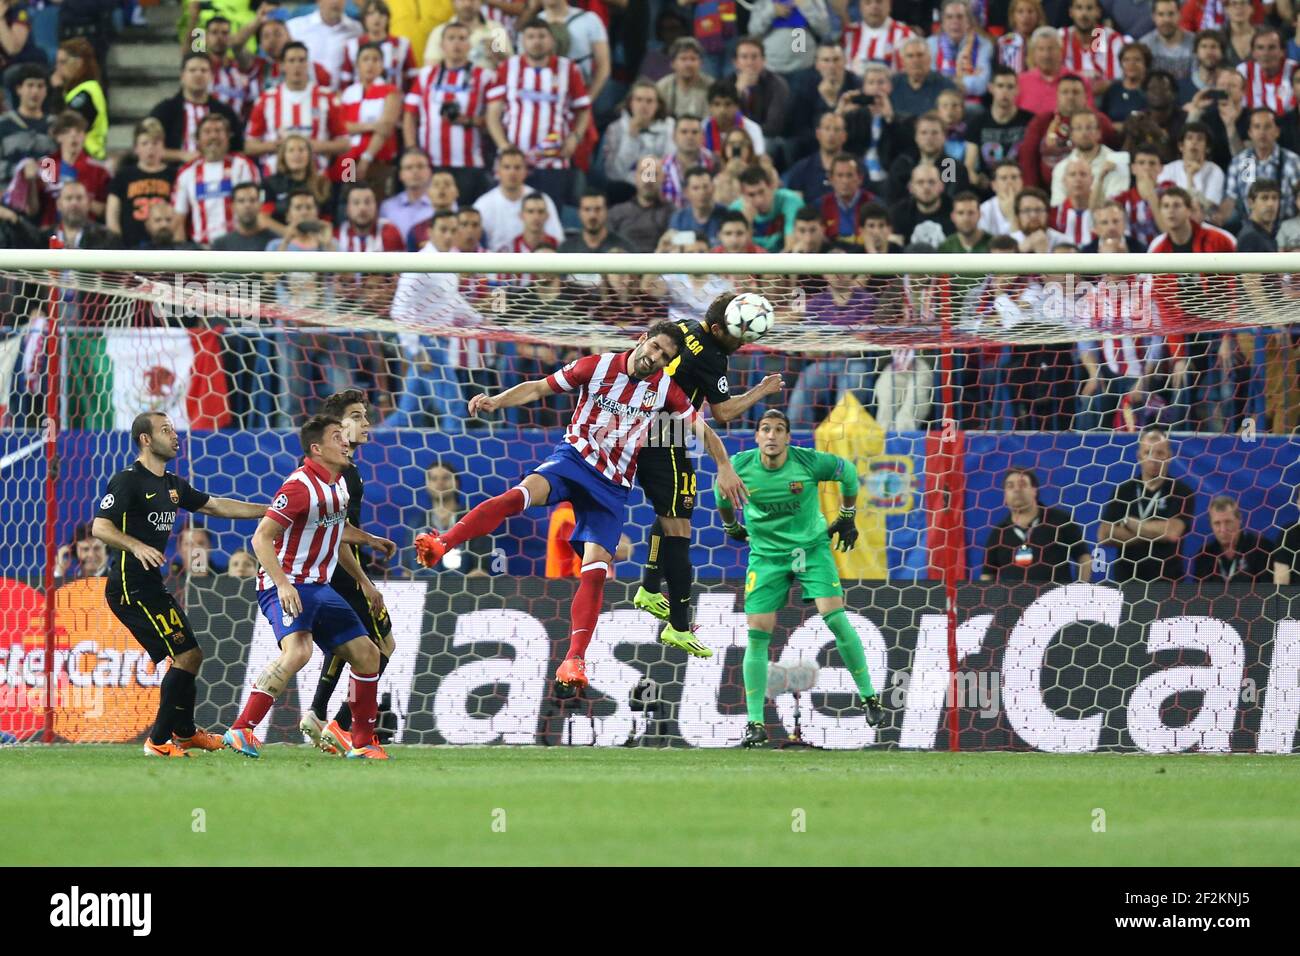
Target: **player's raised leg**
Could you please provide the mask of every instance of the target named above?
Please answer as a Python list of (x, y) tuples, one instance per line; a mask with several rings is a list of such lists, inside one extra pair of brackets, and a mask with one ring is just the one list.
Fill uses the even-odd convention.
[[(664, 531), (661, 520), (657, 518), (650, 531), (646, 563), (644, 564), (641, 584), (633, 600), (634, 607), (643, 610), (664, 621), (669, 619), (670, 607), (668, 599), (662, 594), (662, 554)], [(644, 487), (645, 457), (643, 455), (641, 465), (642, 483)]]
[(418, 536), (415, 541), (418, 561), (426, 567), (434, 567), (450, 549), (475, 538), (491, 533), (508, 518), (520, 514), (529, 507), (547, 503), (551, 488), (546, 479), (534, 472), (513, 488), (476, 506), (444, 534), (426, 533)]

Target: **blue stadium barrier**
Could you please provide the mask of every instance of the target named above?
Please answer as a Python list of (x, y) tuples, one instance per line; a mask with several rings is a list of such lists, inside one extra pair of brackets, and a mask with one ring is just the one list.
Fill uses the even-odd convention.
[[(449, 435), (423, 430), (376, 431), (360, 456), (369, 495), (363, 516), (368, 530), (385, 533), (405, 548), (423, 527), (425, 513), (424, 470), (439, 460), (459, 474), (463, 504), (468, 507), (505, 490), (546, 457), (561, 435), (560, 430), (503, 429), (494, 434)], [(1034, 466), (1041, 480), (1040, 502), (1069, 508), (1090, 542), (1095, 542), (1100, 511), (1115, 485), (1133, 476), (1136, 469), (1136, 435), (1105, 433), (970, 433), (966, 434), (968, 568), (978, 575), (987, 531), (1004, 515), (1000, 477), (1011, 464)], [(1274, 537), (1297, 519), (1292, 500), (1300, 474), (1300, 441), (1281, 436), (1195, 436), (1176, 437), (1172, 471), (1196, 490), (1196, 518), (1182, 551), (1189, 564), (1210, 534), (1207, 511), (1212, 496), (1231, 494), (1243, 508), (1245, 527)], [(211, 494), (268, 500), (296, 463), (297, 436), (280, 430), (198, 432), (186, 436), (175, 470)], [(893, 580), (926, 577), (926, 522), (921, 498), (925, 482), (924, 434), (889, 434), (883, 459), (860, 469), (866, 490), (860, 501), (868, 506), (888, 483), (902, 504), (887, 515), (888, 563)], [(5, 519), (0, 525), (0, 576), (30, 579), (43, 565), (45, 462), (34, 431), (0, 434), (0, 459), (26, 448), (35, 452), (8, 464), (1, 478), (14, 497), (5, 501)], [(69, 541), (76, 523), (88, 521), (110, 475), (130, 462), (128, 434), (65, 432), (59, 438), (59, 542)], [(713, 464), (705, 457), (700, 464), (700, 500), (692, 559), (701, 577), (742, 577), (745, 552), (724, 537), (712, 499)], [(537, 509), (508, 521), (495, 538), (512, 575), (541, 575), (544, 571), (547, 511)], [(633, 490), (626, 530), (635, 547), (633, 562), (640, 564), (653, 514), (639, 487)], [(227, 554), (246, 543), (255, 523), (205, 518), (217, 551)], [(749, 446), (749, 434), (723, 435), (732, 453)], [(796, 443), (813, 445), (810, 433), (795, 433)]]

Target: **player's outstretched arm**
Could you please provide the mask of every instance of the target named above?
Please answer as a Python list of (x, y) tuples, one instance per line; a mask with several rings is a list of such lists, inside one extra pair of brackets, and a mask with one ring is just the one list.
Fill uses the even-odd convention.
[(713, 430), (702, 418), (696, 417), (694, 421), (694, 432), (718, 467), (717, 488), (721, 495), (719, 499), (725, 498), (736, 508), (742, 508), (748, 496), (747, 489), (735, 471), (724, 445)]
[(137, 558), (146, 569), (162, 567), (165, 562), (165, 557), (161, 552), (118, 529), (107, 518), (97, 517), (93, 521), (91, 531), (93, 536), (104, 542), (106, 546), (130, 553)]
[(480, 412), (491, 412), (500, 409), (530, 404), (554, 393), (551, 387), (543, 379), (520, 383), (496, 396), (491, 396), (485, 393), (473, 396), (469, 402), (468, 409), (469, 413), (472, 417)]
[(377, 614), (384, 609), (384, 601), (382, 595), (366, 575), (359, 563), (354, 552), (348, 548), (341, 548), (339, 552), (339, 564), (357, 582), (373, 611)]
[(710, 402), (711, 415), (717, 424), (726, 424), (740, 417), (761, 399), (769, 395), (779, 393), (784, 387), (784, 380), (778, 372), (764, 377), (758, 385), (744, 393), (730, 398), (723, 402), (716, 403)]
[(210, 497), (208, 502), (198, 509), (199, 513), (209, 516), (227, 518), (261, 518), (267, 510), (266, 504), (257, 504), (228, 498)]
[(292, 616), (296, 616), (302, 612), (301, 600), (295, 588), (282, 568), (275, 547), (275, 541), (286, 529), (271, 517), (267, 516), (262, 519), (253, 535), (252, 543), (254, 552), (262, 568), (277, 586), (277, 594), (282, 610)]
[(366, 532), (350, 524), (345, 526), (342, 540), (343, 544), (353, 544), (368, 547), (380, 553), (387, 559), (393, 558), (397, 551), (397, 546), (394, 541)]

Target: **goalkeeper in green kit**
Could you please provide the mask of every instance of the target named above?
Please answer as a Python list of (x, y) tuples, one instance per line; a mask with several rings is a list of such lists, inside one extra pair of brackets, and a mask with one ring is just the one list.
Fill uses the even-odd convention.
[[(831, 549), (831, 540), (838, 535), (838, 550), (847, 551), (854, 546), (859, 535), (854, 522), (859, 479), (852, 463), (838, 456), (790, 445), (789, 420), (781, 411), (769, 408), (760, 419), (756, 434), (758, 447), (731, 457), (732, 464), (750, 492), (743, 526), (729, 501), (719, 496), (717, 502), (728, 536), (749, 543), (750, 553), (744, 588), (749, 640), (742, 664), (748, 719), (742, 745), (748, 747), (764, 746), (768, 739), (763, 720), (769, 663), (768, 652), (777, 611), (786, 605), (792, 580), (800, 583), (803, 601), (813, 601), (834, 636), (836, 646), (858, 689), (868, 725), (878, 726), (885, 714), (868, 672), (862, 642), (844, 612), (843, 591)], [(842, 497), (841, 515), (829, 527), (818, 506), (818, 482), (839, 481)]]

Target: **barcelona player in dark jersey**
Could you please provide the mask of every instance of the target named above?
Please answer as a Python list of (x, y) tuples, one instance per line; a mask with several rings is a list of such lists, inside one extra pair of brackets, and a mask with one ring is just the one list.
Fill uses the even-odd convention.
[(159, 710), (143, 749), (147, 756), (188, 757), (193, 749), (209, 751), (222, 749), (221, 738), (195, 727), (196, 679), (203, 657), (185, 612), (165, 588), (160, 570), (179, 509), (216, 517), (256, 519), (265, 513), (266, 505), (208, 496), (165, 468), (179, 453), (179, 437), (170, 418), (162, 413), (143, 413), (134, 419), (130, 437), (139, 457), (133, 466), (114, 475), (100, 501), (91, 532), (109, 548), (112, 561), (104, 594), (111, 610), (157, 664), (169, 657), (172, 662), (161, 682)]
[[(648, 557), (633, 605), (668, 623), (659, 640), (700, 657), (712, 656), (712, 650), (698, 641), (691, 628), (691, 598), (693, 575), (689, 556), (691, 521), (697, 498), (696, 475), (685, 445), (686, 434), (674, 434), (669, 421), (662, 429), (654, 432), (639, 453), (637, 477), (657, 516), (651, 532)], [(780, 374), (767, 375), (758, 385), (739, 396), (731, 396), (728, 378), (728, 359), (743, 343), (726, 332), (725, 311), (737, 294), (728, 293), (718, 296), (709, 306), (702, 322), (679, 322), (685, 336), (685, 346), (667, 370), (697, 410), (707, 401), (715, 424), (723, 425), (741, 416), (760, 400), (781, 391), (784, 384)], [(667, 598), (660, 591), (666, 580)]]
[[(366, 396), (359, 389), (348, 389), (328, 397), (320, 409), (321, 416), (339, 419), (349, 443), (352, 462), (342, 473), (348, 493), (347, 523), (342, 545), (352, 550), (363, 570), (370, 572), (370, 562), (361, 547), (371, 548), (387, 559), (396, 554), (397, 546), (392, 540), (367, 533), (361, 529), (361, 513), (364, 485), (356, 463), (357, 449), (369, 441), (370, 429)], [(299, 729), (325, 752), (344, 757), (352, 748), (351, 736), (352, 714), (349, 702), (344, 701), (334, 719), (326, 725), (325, 717), (345, 663), (343, 659), (335, 655), (325, 661), (311, 707), (302, 718)], [(394, 650), (391, 619), (386, 608), (372, 609), (354, 578), (339, 566), (330, 580), (331, 586), (355, 610), (380, 652), (379, 675), (383, 674)]]

